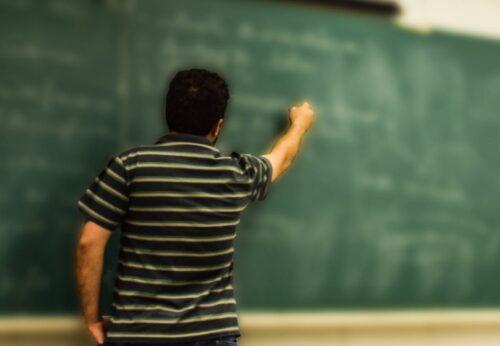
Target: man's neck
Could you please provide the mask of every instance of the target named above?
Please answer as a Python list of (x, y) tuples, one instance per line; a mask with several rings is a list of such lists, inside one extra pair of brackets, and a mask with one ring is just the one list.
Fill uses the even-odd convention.
[[(197, 136), (206, 138), (209, 141), (214, 144), (215, 144), (217, 138), (210, 133), (206, 136), (198, 135)], [(171, 134), (184, 134), (184, 133), (173, 131), (168, 132)]]

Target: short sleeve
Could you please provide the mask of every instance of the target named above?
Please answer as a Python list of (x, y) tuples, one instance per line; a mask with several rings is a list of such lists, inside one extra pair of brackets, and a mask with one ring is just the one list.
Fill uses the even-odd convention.
[(85, 218), (96, 223), (106, 229), (111, 231), (118, 227), (122, 222), (127, 211), (129, 202), (126, 170), (123, 163), (119, 157), (114, 157), (94, 180), (86, 190), (78, 202), (78, 208)]
[(239, 154), (234, 152), (230, 154), (234, 158), (238, 159), (240, 165), (245, 175), (247, 175), (250, 181), (250, 195), (251, 201), (260, 200), (264, 200), (267, 195), (271, 181), (272, 173), (272, 167), (270, 162), (266, 157), (249, 154)]

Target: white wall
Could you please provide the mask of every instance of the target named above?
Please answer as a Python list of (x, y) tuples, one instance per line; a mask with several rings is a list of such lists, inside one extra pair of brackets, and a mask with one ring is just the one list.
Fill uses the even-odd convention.
[(400, 20), (402, 24), (422, 30), (436, 29), (454, 32), (469, 35), (500, 39), (500, 0), (396, 0), (400, 5), (402, 9), (402, 14)]

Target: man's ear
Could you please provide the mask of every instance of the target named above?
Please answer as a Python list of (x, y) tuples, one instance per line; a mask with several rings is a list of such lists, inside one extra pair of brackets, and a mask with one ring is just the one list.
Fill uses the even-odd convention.
[(212, 132), (212, 136), (215, 138), (217, 138), (221, 130), (222, 126), (222, 124), (224, 120), (223, 118), (220, 118), (215, 126), (213, 127)]

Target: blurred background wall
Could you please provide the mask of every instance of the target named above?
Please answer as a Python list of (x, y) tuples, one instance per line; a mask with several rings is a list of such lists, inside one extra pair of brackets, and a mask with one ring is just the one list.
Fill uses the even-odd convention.
[(423, 28), (444, 30), (463, 34), (496, 39), (500, 36), (500, 25), (495, 18), (500, 6), (499, 1), (495, 0), (459, 1), (447, 0), (398, 0), (402, 10), (399, 20), (410, 25)]
[[(318, 112), (318, 120), (294, 169), (274, 186), (265, 204), (251, 207), (239, 230), (236, 287), (240, 305), (244, 345), (492, 345), (500, 343), (500, 251), (498, 207), (500, 203), (499, 121), (497, 114), (500, 107), (500, 30), (494, 14), (500, 13), (500, 1), (402, 1), (390, 3), (401, 9), (398, 15), (375, 14), (347, 1), (314, 4), (307, 2), (221, 1), (20, 0), (0, 2), (0, 127), (1, 141), (0, 228), (0, 344), (89, 345), (82, 333), (73, 278), (73, 250), (79, 219), (74, 204), (84, 188), (112, 154), (129, 146), (152, 142), (164, 131), (161, 114), (162, 93), (169, 76), (181, 67), (201, 66), (219, 71), (228, 78), (233, 96), (225, 132), (219, 146), (225, 151), (263, 152), (281, 130), (287, 105), (305, 98), (311, 100)], [(109, 308), (117, 246), (116, 235), (107, 255), (103, 300), (104, 312)]]

